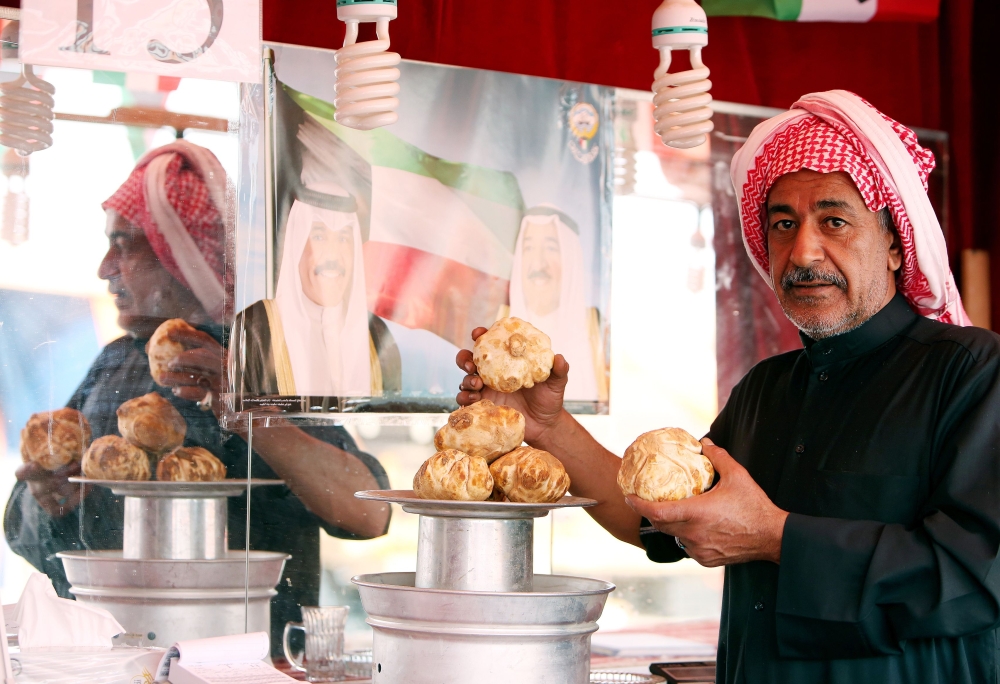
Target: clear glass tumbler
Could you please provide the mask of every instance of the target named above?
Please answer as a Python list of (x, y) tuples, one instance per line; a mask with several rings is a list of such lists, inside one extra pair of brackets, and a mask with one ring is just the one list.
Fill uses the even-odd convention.
[[(344, 630), (349, 608), (345, 606), (328, 606), (324, 607), (302, 606), (302, 623), (290, 622), (286, 624), (283, 637), (283, 646), (285, 655), (292, 667), (305, 673), (308, 682), (333, 682), (346, 680), (345, 665), (343, 657), (344, 643)], [(293, 653), (289, 644), (290, 633), (297, 629), (303, 630), (305, 634), (305, 651), (300, 654)]]

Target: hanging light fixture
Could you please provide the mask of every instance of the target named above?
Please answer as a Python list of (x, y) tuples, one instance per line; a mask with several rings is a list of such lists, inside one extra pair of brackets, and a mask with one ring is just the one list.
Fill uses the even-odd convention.
[[(654, 74), (654, 129), (665, 145), (681, 149), (692, 148), (707, 141), (707, 134), (713, 130), (709, 73), (709, 69), (702, 63), (701, 51), (708, 43), (707, 17), (703, 9), (693, 0), (665, 0), (653, 14), (652, 31), (653, 47), (660, 51), (661, 61)], [(689, 50), (692, 69), (683, 72), (668, 73), (673, 50)]]
[[(347, 23), (344, 45), (335, 55), (338, 66), (335, 72), (335, 121), (349, 127), (364, 131), (394, 123), (398, 120), (399, 69), (395, 67), (402, 61), (398, 53), (389, 52), (389, 22), (397, 17), (396, 0), (337, 0), (338, 19)], [(359, 23), (376, 23), (377, 40), (358, 43)]]

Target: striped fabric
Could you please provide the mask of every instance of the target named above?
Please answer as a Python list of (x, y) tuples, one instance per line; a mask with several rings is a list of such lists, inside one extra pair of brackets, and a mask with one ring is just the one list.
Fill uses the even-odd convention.
[(927, 22), (936, 20), (939, 14), (940, 0), (702, 0), (702, 6), (708, 16), (754, 16), (786, 21), (815, 22), (819, 21), (842, 22), (894, 21)]

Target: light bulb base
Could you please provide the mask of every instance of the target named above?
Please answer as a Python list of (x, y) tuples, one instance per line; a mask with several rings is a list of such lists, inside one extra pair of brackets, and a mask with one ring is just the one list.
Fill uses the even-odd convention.
[(652, 23), (652, 43), (654, 48), (689, 49), (693, 47), (702, 47), (708, 45), (708, 34), (707, 17), (703, 9), (694, 0), (665, 0), (654, 13)]
[(362, 23), (369, 22), (374, 22), (381, 18), (386, 18), (393, 20), (397, 18), (397, 0), (337, 0), (337, 16), (340, 21), (350, 21)]

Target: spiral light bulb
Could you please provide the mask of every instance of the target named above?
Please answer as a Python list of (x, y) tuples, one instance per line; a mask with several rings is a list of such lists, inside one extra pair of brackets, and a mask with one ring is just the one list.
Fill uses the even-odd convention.
[[(703, 9), (693, 0), (666, 0), (654, 11), (652, 26), (653, 47), (660, 52), (661, 62), (654, 74), (654, 130), (665, 144), (674, 148), (687, 149), (702, 144), (713, 129), (710, 88), (709, 69), (702, 63), (701, 50), (708, 42), (707, 18)], [(691, 70), (668, 74), (673, 50), (690, 50)]]
[(13, 149), (22, 156), (26, 156), (33, 152), (48, 148), (52, 144), (54, 95), (55, 89), (51, 84), (34, 75), (32, 65), (25, 64), (19, 77), (12, 81), (0, 84), (0, 144)]
[[(398, 119), (399, 69), (395, 67), (402, 61), (399, 54), (389, 52), (389, 21), (397, 17), (396, 0), (337, 0), (338, 19), (347, 24), (344, 46), (336, 52), (335, 58), (338, 66), (335, 72), (335, 120), (345, 126), (361, 130), (367, 130), (395, 123)], [(375, 22), (378, 40), (357, 43), (359, 23)]]

